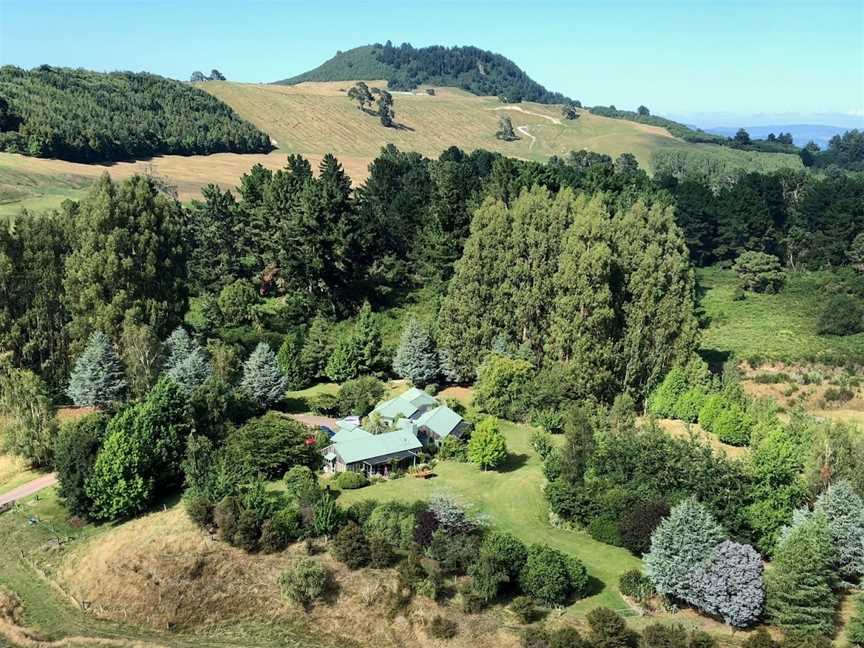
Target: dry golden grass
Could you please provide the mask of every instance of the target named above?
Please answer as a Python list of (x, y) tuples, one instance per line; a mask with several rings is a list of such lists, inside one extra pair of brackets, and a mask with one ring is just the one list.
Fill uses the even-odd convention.
[(738, 459), (747, 456), (749, 452), (749, 448), (743, 447), (738, 447), (723, 443), (713, 434), (706, 432), (697, 424), (690, 424), (688, 429), (688, 424), (680, 420), (666, 419), (658, 419), (657, 422), (661, 429), (674, 436), (682, 438), (690, 438), (691, 433), (698, 441), (709, 444), (717, 453), (725, 453), (729, 458)]
[[(144, 160), (98, 165), (80, 164), (66, 161), (34, 158), (8, 153), (0, 153), (0, 176), (13, 169), (18, 179), (7, 180), (6, 184), (23, 192), (30, 197), (10, 204), (25, 207), (41, 208), (59, 205), (65, 197), (79, 198), (83, 192), (78, 189), (67, 195), (44, 194), (37, 188), (33, 188), (27, 178), (33, 176), (62, 179), (67, 182), (77, 178), (76, 187), (82, 187), (108, 172), (114, 180), (124, 179), (136, 174), (150, 174), (165, 177), (172, 185), (176, 186), (179, 199), (185, 201), (200, 197), (201, 188), (210, 183), (216, 184), (226, 189), (236, 187), (242, 175), (257, 163), (271, 170), (282, 169), (286, 164), (286, 153), (278, 151), (267, 154), (244, 154), (222, 153), (205, 156), (158, 156)], [(368, 174), (367, 167), (370, 160), (347, 156), (339, 159), (343, 166), (355, 183), (363, 181)], [(307, 155), (314, 168), (321, 162), (322, 155)], [(44, 204), (54, 197), (53, 204)], [(27, 201), (39, 202), (30, 206)], [(49, 180), (42, 183), (47, 186), (51, 184)]]
[[(570, 150), (587, 149), (616, 156), (624, 152), (632, 152), (644, 167), (650, 168), (652, 153), (661, 148), (688, 146), (671, 136), (665, 129), (601, 117), (580, 110), (580, 119), (572, 121), (561, 120), (558, 106), (529, 103), (504, 106), (494, 97), (478, 97), (453, 88), (436, 88), (434, 96), (427, 95), (422, 87), (413, 93), (393, 92), (396, 120), (403, 128), (383, 128), (375, 117), (359, 111), (346, 94), (353, 81), (327, 83), (305, 83), (294, 86), (208, 82), (201, 87), (230, 105), (243, 117), (268, 133), (282, 151), (313, 155), (332, 151), (341, 157), (373, 159), (386, 143), (434, 157), (453, 144), (467, 150), (482, 148), (525, 159), (544, 160), (553, 155), (566, 155)], [(495, 138), (501, 112), (509, 114), (515, 127), (525, 127), (535, 140), (523, 133), (517, 142), (504, 142)], [(369, 82), (370, 86), (383, 83)]]
[(300, 544), (278, 555), (251, 555), (213, 539), (191, 523), (180, 505), (130, 522), (94, 537), (68, 554), (57, 572), (61, 585), (96, 616), (161, 629), (195, 629), (214, 624), (250, 619), (273, 621), (296, 619), (299, 615), (319, 633), (336, 636), (349, 636), (365, 645), (401, 646), (407, 643), (433, 647), (446, 645), (427, 636), (425, 628), (433, 616), (440, 613), (458, 622), (459, 635), (445, 644), (456, 648), (517, 647), (517, 637), (503, 626), (499, 618), (501, 609), (469, 617), (454, 609), (441, 607), (433, 601), (418, 598), (403, 614), (384, 622), (383, 592), (395, 582), (394, 570), (349, 570), (325, 554), (315, 557), (333, 571), (339, 587), (335, 601), (315, 606), (307, 613), (282, 598), (278, 583), (279, 574), (306, 553)]

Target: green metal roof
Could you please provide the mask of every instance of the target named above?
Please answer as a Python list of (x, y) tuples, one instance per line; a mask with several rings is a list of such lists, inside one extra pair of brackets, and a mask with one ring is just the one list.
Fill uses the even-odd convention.
[(382, 418), (391, 419), (395, 419), (401, 417), (409, 418), (418, 412), (418, 408), (408, 401), (398, 397), (379, 403), (374, 409)]
[(412, 387), (395, 397), (380, 403), (375, 407), (374, 411), (384, 418), (389, 419), (395, 419), (399, 417), (411, 418), (419, 412), (440, 405), (437, 400), (416, 387)]
[(339, 443), (363, 439), (373, 436), (368, 432), (359, 427), (348, 429), (341, 429), (331, 437), (331, 443)]
[(440, 406), (436, 408), (425, 412), (415, 421), (418, 427), (425, 427), (441, 438), (448, 436), (464, 419), (447, 406)]
[(415, 387), (412, 387), (398, 396), (398, 398), (409, 402), (418, 409), (424, 409), (428, 407), (435, 407), (439, 405), (438, 401), (433, 397), (427, 394), (426, 392)]
[(342, 460), (346, 464), (350, 464), (394, 454), (422, 449), (422, 445), (414, 435), (404, 430), (376, 435), (368, 435), (368, 438), (363, 438), (336, 443), (331, 448)]

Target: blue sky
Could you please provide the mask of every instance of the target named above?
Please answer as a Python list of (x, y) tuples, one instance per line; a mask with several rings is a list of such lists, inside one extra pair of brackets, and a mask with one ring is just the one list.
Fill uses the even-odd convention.
[(820, 114), (864, 115), (864, 1), (703, 1), (699, 0), (559, 2), (464, 1), (460, 2), (334, 2), (212, 1), (202, 2), (55, 0), (0, 0), (0, 63), (29, 67), (44, 63), (102, 70), (124, 69), (145, 70), (185, 80), (194, 69), (219, 68), (229, 79), (256, 82), (285, 78), (315, 66), (341, 49), (378, 41), (409, 42), (415, 46), (471, 44), (507, 55), (540, 83), (592, 105), (600, 103), (632, 108), (644, 102), (656, 113), (690, 116), (724, 115), (730, 120), (766, 113), (765, 119), (787, 116), (789, 122)]

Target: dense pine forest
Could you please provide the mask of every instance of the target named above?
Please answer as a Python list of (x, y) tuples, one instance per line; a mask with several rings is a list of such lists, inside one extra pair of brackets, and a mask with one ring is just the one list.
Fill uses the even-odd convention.
[(391, 90), (413, 90), (421, 84), (458, 87), (479, 96), (499, 96), (510, 102), (531, 101), (542, 103), (564, 103), (570, 100), (563, 95), (548, 90), (533, 80), (513, 62), (504, 56), (474, 47), (451, 47), (435, 46), (416, 48), (407, 43), (395, 47), (389, 40), (385, 45), (378, 44), (353, 49), (339, 54), (315, 69), (277, 83), (292, 84), (308, 81), (326, 81), (386, 79)]
[(79, 162), (111, 161), (162, 154), (190, 155), (223, 152), (247, 153), (268, 151), (272, 148), (268, 136), (237, 116), (230, 107), (206, 93), (183, 83), (147, 73), (118, 72), (104, 73), (43, 66), (27, 71), (13, 66), (4, 66), (0, 71), (0, 150)]

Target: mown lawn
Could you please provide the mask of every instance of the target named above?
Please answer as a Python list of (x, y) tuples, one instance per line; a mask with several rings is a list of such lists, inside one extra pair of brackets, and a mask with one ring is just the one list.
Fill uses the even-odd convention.
[(784, 290), (778, 294), (760, 294), (747, 292), (745, 299), (736, 302), (733, 298), (737, 282), (734, 271), (712, 267), (697, 270), (697, 275), (701, 289), (699, 302), (708, 321), (707, 329), (702, 334), (702, 348), (706, 351), (726, 353), (732, 352), (740, 359), (756, 358), (789, 362), (822, 361), (833, 363), (864, 362), (864, 333), (845, 337), (817, 335), (818, 319), (832, 290), (839, 282), (835, 275), (829, 272), (790, 273)]
[(541, 461), (528, 445), (530, 427), (503, 422), (503, 428), (511, 455), (508, 465), (499, 471), (480, 471), (476, 466), (446, 461), (439, 463), (435, 469), (436, 477), (426, 480), (408, 477), (342, 493), (339, 498), (340, 505), (346, 506), (355, 501), (364, 499), (413, 501), (427, 499), (438, 490), (451, 493), (476, 506), (478, 511), (487, 515), (492, 526), (512, 533), (526, 543), (539, 543), (549, 545), (578, 558), (584, 563), (593, 579), (593, 594), (568, 607), (568, 613), (580, 615), (601, 604), (626, 613), (627, 608), (617, 589), (618, 576), (626, 570), (640, 566), (640, 561), (625, 550), (598, 542), (585, 533), (561, 530), (551, 527), (548, 520), (549, 510), (541, 489), (543, 479)]

